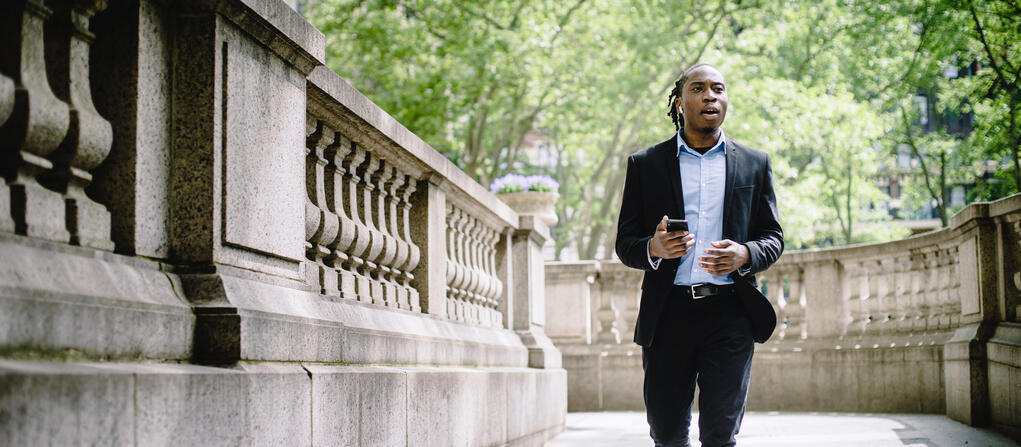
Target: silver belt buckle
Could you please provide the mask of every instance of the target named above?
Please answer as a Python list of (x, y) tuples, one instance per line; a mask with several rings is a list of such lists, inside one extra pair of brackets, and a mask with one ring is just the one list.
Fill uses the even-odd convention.
[(701, 299), (706, 297), (697, 295), (694, 288), (705, 285), (700, 283), (701, 284), (696, 284), (688, 286), (690, 287), (693, 300)]

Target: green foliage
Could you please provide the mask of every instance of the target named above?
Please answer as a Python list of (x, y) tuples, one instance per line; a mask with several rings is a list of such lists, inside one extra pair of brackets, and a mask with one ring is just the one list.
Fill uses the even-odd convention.
[[(1013, 0), (819, 0), (808, 2), (789, 0), (654, 0), (639, 2), (600, 0), (519, 0), (502, 2), (437, 0), (316, 0), (305, 13), (327, 36), (327, 64), (483, 185), (505, 174), (550, 175), (560, 182), (559, 224), (552, 229), (558, 257), (574, 251), (582, 259), (610, 257), (627, 155), (669, 138), (675, 132), (667, 114), (666, 94), (684, 68), (698, 61), (712, 62), (727, 76), (732, 104), (724, 129), (730, 136), (771, 154), (785, 236), (791, 248), (887, 240), (903, 236), (906, 230), (888, 224), (887, 195), (875, 186), (878, 178), (900, 178), (904, 189), (901, 206), (905, 213), (936, 202), (946, 215), (954, 210), (945, 201), (949, 185), (978, 182), (973, 198), (994, 199), (1017, 191), (1021, 181), (1016, 157), (1021, 133), (1021, 74), (1020, 11)], [(949, 131), (949, 118), (974, 115), (974, 131), (966, 137)], [(905, 171), (896, 165), (896, 154), (909, 150), (919, 164)], [(916, 95), (929, 95), (927, 115), (937, 117), (924, 128)], [(946, 71), (981, 66), (976, 75), (948, 79)]]

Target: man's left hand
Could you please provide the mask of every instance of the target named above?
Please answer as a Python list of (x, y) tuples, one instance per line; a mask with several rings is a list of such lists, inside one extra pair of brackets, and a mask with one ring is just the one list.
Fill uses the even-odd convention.
[(745, 245), (727, 239), (710, 242), (714, 248), (705, 249), (704, 253), (709, 256), (702, 256), (698, 258), (700, 266), (705, 269), (709, 274), (720, 275), (728, 274), (737, 270), (742, 266), (748, 263), (750, 256), (748, 249)]

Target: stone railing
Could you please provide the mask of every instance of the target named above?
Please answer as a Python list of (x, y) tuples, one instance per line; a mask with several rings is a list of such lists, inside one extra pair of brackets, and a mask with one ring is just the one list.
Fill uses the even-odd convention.
[[(785, 252), (775, 265), (758, 275), (759, 285), (778, 315), (778, 326), (770, 341), (757, 346), (748, 408), (762, 410), (911, 412), (944, 413), (971, 424), (991, 424), (1016, 436), (1021, 420), (1013, 409), (1021, 399), (1012, 381), (1021, 370), (1021, 318), (1021, 194), (996, 202), (970, 205), (952, 218), (948, 228), (895, 242), (824, 249)], [(569, 376), (569, 406), (570, 410), (615, 409), (642, 410), (640, 349), (631, 342), (642, 273), (614, 261), (547, 264), (547, 313), (558, 317), (546, 324), (546, 331), (562, 351)]]
[[(283, 0), (213, 0), (108, 2), (104, 0), (12, 0), (0, 6), (0, 139), (3, 143), (0, 190), (0, 380), (13, 384), (0, 394), (0, 429), (3, 445), (64, 444), (63, 433), (82, 443), (274, 444), (449, 445), (539, 444), (563, 427), (566, 381), (559, 353), (544, 333), (542, 244), (549, 238), (548, 228), (532, 216), (517, 214), (324, 65), (324, 36)], [(84, 391), (55, 402), (46, 391), (70, 382)], [(59, 426), (67, 420), (81, 421), (73, 431), (34, 431), (29, 427)], [(119, 409), (102, 416), (88, 410), (99, 404)], [(177, 418), (174, 424), (151, 423), (146, 417)]]

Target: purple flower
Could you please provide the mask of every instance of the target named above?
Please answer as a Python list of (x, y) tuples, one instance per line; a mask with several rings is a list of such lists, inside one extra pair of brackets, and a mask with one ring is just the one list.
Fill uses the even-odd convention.
[(491, 192), (496, 193), (510, 193), (528, 191), (551, 192), (556, 192), (560, 184), (550, 177), (545, 175), (525, 176), (514, 174), (508, 174), (493, 181), (490, 187)]
[(529, 190), (531, 191), (552, 192), (556, 192), (559, 187), (559, 183), (549, 176), (544, 175), (528, 176)]

